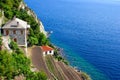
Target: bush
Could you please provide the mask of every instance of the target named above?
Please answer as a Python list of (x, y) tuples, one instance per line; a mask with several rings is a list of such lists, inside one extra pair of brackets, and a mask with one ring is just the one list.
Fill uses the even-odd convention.
[(12, 18), (15, 11), (13, 10), (17, 10), (20, 4), (20, 2), (23, 0), (0, 0), (0, 9), (4, 10), (5, 14), (5, 18), (6, 16), (9, 20), (10, 19)]
[(33, 45), (38, 44), (38, 39), (34, 37), (30, 36), (28, 39), (29, 45)]
[(18, 49), (18, 46), (16, 42), (12, 41), (11, 40), (9, 47), (10, 45), (10, 48), (14, 51)]
[(23, 54), (17, 54), (14, 52), (15, 53), (10, 53), (6, 51), (0, 51), (0, 78), (2, 78), (6, 80), (11, 80), (15, 78), (15, 76), (18, 76), (23, 74), (23, 75), (26, 79), (27, 80), (47, 80), (47, 77), (45, 73), (43, 72), (31, 72), (30, 68), (30, 64), (31, 64), (29, 59)]
[(84, 72), (81, 72), (81, 76), (83, 80), (91, 80), (90, 76)]
[(64, 59), (63, 62), (67, 65), (69, 65), (69, 62), (68, 61)]

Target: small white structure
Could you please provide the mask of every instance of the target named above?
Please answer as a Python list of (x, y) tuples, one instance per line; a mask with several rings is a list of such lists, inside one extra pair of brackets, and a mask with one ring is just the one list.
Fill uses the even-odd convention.
[(47, 55), (53, 55), (54, 53), (54, 49), (48, 46), (41, 46), (42, 51), (44, 56)]

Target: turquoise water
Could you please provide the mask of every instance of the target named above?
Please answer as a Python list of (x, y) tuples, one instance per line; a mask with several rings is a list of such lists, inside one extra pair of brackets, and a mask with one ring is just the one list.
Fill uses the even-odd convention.
[(67, 60), (69, 61), (71, 65), (77, 67), (82, 70), (86, 72), (91, 76), (93, 80), (120, 80), (120, 58), (119, 60), (120, 54), (120, 2), (117, 0), (102, 0), (104, 1), (98, 0), (45, 0), (41, 1), (37, 0), (25, 0), (25, 1), (32, 10), (34, 10), (38, 17), (42, 21), (44, 25), (46, 30), (51, 31), (52, 29), (53, 33), (50, 38), (52, 42), (56, 45), (62, 47), (60, 48), (64, 48), (65, 55)]

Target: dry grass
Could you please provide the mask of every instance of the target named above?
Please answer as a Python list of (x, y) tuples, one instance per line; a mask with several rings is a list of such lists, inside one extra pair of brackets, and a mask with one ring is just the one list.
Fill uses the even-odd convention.
[(62, 73), (61, 75), (60, 73), (57, 67), (56, 68), (56, 63), (54, 62), (54, 58), (51, 56), (49, 55), (45, 57), (47, 65), (48, 69), (49, 67), (50, 72), (51, 72), (56, 76), (58, 80), (64, 80), (63, 75), (62, 77)]
[[(34, 47), (36, 46), (28, 48), (28, 51), (30, 58), (31, 56), (31, 60), (35, 68), (39, 69), (37, 70), (42, 70), (46, 72), (48, 77), (52, 80), (85, 80), (83, 79), (87, 80), (91, 80), (89, 76), (87, 74), (78, 72), (73, 68), (67, 65), (60, 61), (56, 61), (53, 57), (54, 56), (48, 55), (44, 57), (43, 56), (42, 52), (41, 51), (40, 47)], [(81, 77), (82, 75), (82, 79)]]

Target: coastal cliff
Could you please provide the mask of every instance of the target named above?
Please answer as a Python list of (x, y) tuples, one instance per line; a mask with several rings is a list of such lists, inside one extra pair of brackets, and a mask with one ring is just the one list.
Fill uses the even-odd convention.
[[(35, 13), (33, 12), (35, 11), (33, 11), (22, 1), (19, 6), (18, 10), (22, 9), (26, 11), (27, 11), (28, 15), (32, 16), (37, 23), (38, 23), (40, 30), (41, 33), (45, 33), (43, 34), (47, 36), (47, 32), (46, 32), (42, 23), (37, 17)], [(3, 24), (7, 21), (4, 15), (4, 10), (3, 12), (0, 8), (0, 26), (2, 26), (2, 24)]]
[[(0, 74), (0, 79), (4, 79), (9, 80), (9, 79), (20, 80), (46, 80), (48, 79), (51, 80), (90, 80), (89, 76), (86, 77), (86, 74), (83, 74), (83, 72), (78, 71), (74, 69), (74, 68), (67, 64), (66, 63), (66, 62), (59, 54), (52, 56), (49, 55), (44, 57), (40, 48), (41, 45), (48, 45), (53, 46), (55, 45), (50, 45), (50, 41), (48, 44), (48, 39), (45, 37), (43, 36), (46, 35), (47, 37), (47, 32), (45, 31), (44, 26), (43, 26), (41, 21), (37, 18), (36, 14), (23, 2), (20, 2), (20, 4), (18, 8), (17, 6), (17, 10), (13, 10), (16, 12), (13, 12), (15, 13), (10, 12), (6, 13), (6, 11), (5, 11), (6, 15), (5, 17), (3, 11), (1, 17), (0, 21), (1, 25), (3, 24), (14, 16), (18, 16), (19, 18), (24, 19), (30, 23), (32, 24), (32, 28), (30, 30), (30, 34), (28, 37), (28, 42), (32, 42), (28, 44), (31, 44), (28, 49), (29, 57), (27, 58), (24, 54), (24, 52), (20, 50), (16, 43), (12, 42), (10, 45), (12, 50), (13, 50), (13, 53), (10, 54), (6, 51), (1, 51), (0, 53), (4, 59), (9, 59), (10, 56), (10, 59), (8, 63), (12, 60), (12, 64), (11, 62), (8, 67), (8, 71), (5, 69), (3, 69), (4, 65), (3, 64), (1, 68), (0, 66), (0, 70), (2, 70), (3, 72), (1, 76)], [(4, 72), (5, 71), (8, 73), (4, 74), (3, 74)], [(46, 73), (38, 73), (41, 72), (43, 71)], [(6, 57), (4, 57), (4, 53), (5, 55), (6, 53)], [(8, 74), (9, 71), (12, 74)], [(16, 70), (12, 69), (15, 67)], [(16, 63), (14, 66), (13, 63)], [(14, 78), (17, 77), (18, 77), (18, 79)], [(8, 14), (9, 14), (8, 18), (7, 15)], [(33, 24), (31, 23), (35, 23), (35, 25)], [(47, 79), (46, 78), (46, 74), (47, 75)], [(4, 18), (7, 17), (8, 19)], [(40, 34), (43, 33), (44, 35)], [(13, 14), (11, 16), (11, 13)], [(27, 16), (27, 18), (23, 18), (26, 17)], [(5, 65), (7, 64), (5, 63), (4, 63)], [(19, 77), (22, 76), (22, 78)], [(32, 46), (35, 45), (37, 46)], [(10, 9), (9, 11), (11, 11)], [(23, 14), (22, 12), (23, 10)], [(56, 49), (55, 47), (54, 49)], [(30, 58), (30, 62), (29, 60)], [(0, 62), (2, 62), (1, 60)], [(26, 13), (27, 11), (27, 14)], [(17, 15), (14, 15), (15, 14)], [(32, 20), (29, 20), (30, 19)], [(40, 30), (37, 30), (38, 29)], [(6, 75), (7, 74), (9, 75)]]
[(23, 2), (21, 2), (19, 8), (19, 9), (23, 9), (27, 11), (27, 12), (30, 16), (34, 17), (35, 21), (41, 26), (39, 26), (40, 28), (40, 32), (44, 33), (47, 37), (47, 32), (46, 32), (42, 23), (38, 18), (36, 14), (35, 14), (33, 10), (32, 10)]

